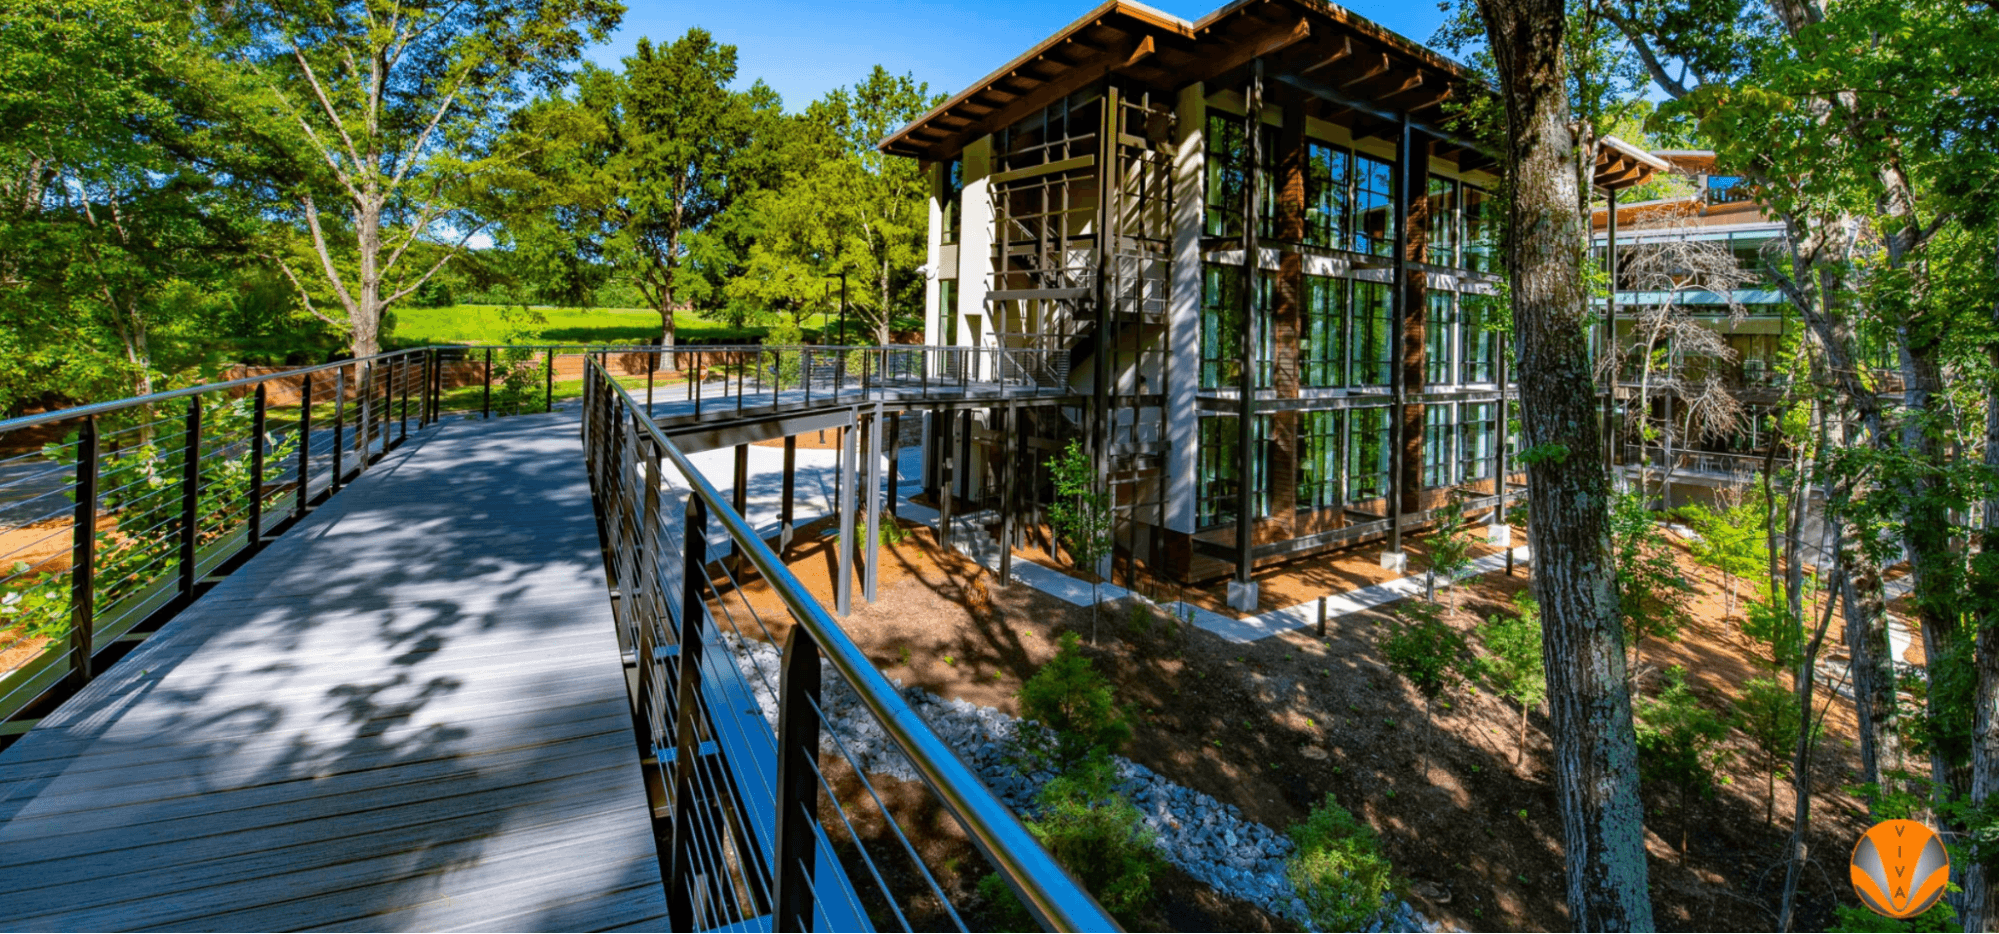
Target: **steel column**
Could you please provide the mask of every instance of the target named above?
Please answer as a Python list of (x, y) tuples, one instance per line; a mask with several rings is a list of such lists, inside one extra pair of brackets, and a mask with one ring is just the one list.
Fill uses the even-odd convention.
[(311, 440), (313, 374), (309, 373), (304, 378), (301, 390), (301, 406), (298, 433), (299, 442), (297, 460), (297, 489), (295, 499), (294, 515), (301, 518), (306, 514), (309, 497), (309, 479)]

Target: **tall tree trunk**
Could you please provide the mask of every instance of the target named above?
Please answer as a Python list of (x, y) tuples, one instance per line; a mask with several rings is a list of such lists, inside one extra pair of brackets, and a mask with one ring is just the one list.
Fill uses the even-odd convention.
[[(1970, 787), (1973, 806), (1983, 808), (1999, 789), (1999, 607), (1994, 607), (1990, 593), (1999, 582), (1999, 340), (1988, 346), (1988, 390), (1983, 462), (1986, 474), (1979, 551), (1973, 559), (1973, 592), (1986, 592), (1986, 604), (1979, 608), (1980, 615), (1974, 653), (1977, 677)], [(1962, 911), (1967, 931), (1984, 931), (1999, 927), (1999, 868), (1982, 861), (1974, 861), (1966, 868)], [(1999, 301), (1992, 308), (1993, 323), (1999, 326)]]
[(1589, 353), (1590, 307), (1581, 269), (1588, 253), (1582, 194), (1582, 158), (1571, 126), (1565, 57), (1566, 11), (1563, 0), (1479, 0), (1504, 97), (1507, 127), (1506, 160), (1512, 187), (1507, 230), (1529, 487), (1530, 541), (1537, 563), (1533, 585), (1543, 607), (1544, 645), (1558, 802), (1562, 816), (1570, 922), (1577, 930), (1648, 930), (1653, 927), (1630, 697), (1626, 686), (1623, 630), (1619, 621), (1608, 519), (1609, 482), (1600, 451), (1596, 394)]

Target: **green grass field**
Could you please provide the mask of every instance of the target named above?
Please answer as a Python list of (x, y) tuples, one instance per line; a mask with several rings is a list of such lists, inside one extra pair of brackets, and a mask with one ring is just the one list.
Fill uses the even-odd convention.
[[(404, 347), (431, 344), (502, 344), (507, 336), (500, 305), (458, 305), (439, 308), (396, 308), (390, 339), (394, 346)], [(546, 320), (538, 340), (551, 343), (639, 343), (659, 336), (659, 314), (649, 309), (623, 308), (565, 308), (539, 307)], [(675, 314), (676, 338), (681, 341), (731, 341), (762, 337), (765, 327), (734, 328), (685, 312)], [(819, 327), (822, 315), (806, 319), (807, 331)]]

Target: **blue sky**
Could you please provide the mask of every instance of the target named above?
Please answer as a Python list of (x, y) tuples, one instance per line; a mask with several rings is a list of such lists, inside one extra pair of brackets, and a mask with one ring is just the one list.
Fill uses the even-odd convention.
[[(629, 10), (613, 40), (590, 51), (591, 59), (613, 67), (643, 36), (668, 42), (698, 24), (739, 49), (740, 72), (745, 83), (760, 76), (783, 96), (787, 110), (796, 110), (834, 87), (854, 83), (878, 62), (894, 72), (911, 72), (935, 92), (956, 93), (1094, 7), (1095, 0), (820, 0), (627, 0)], [(1422, 43), (1443, 19), (1435, 0), (1357, 0), (1346, 5), (1360, 15)], [(1151, 6), (1192, 21), (1222, 5), (1226, 0), (1149, 0)]]

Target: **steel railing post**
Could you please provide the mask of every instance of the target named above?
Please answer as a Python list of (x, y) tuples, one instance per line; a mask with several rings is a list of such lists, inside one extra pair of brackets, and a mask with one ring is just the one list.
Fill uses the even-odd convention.
[(192, 600), (197, 579), (198, 512), (201, 452), (202, 414), (200, 396), (190, 397), (185, 423), (181, 513), (178, 532), (180, 555), (180, 592), (183, 597)]
[(820, 741), (820, 722), (817, 712), (821, 695), (821, 667), (818, 646), (804, 626), (794, 626), (786, 640), (781, 664), (776, 779), (776, 807), (774, 868), (775, 900), (772, 931), (811, 931), (812, 925), (818, 797), (816, 773)]
[(409, 409), (409, 381), (411, 357), (406, 355), (399, 360), (400, 377), (396, 380), (400, 398), (400, 414), (399, 441), (406, 440), (408, 435)]
[(672, 813), (669, 870), (666, 882), (668, 917), (672, 930), (694, 930), (695, 922), (691, 887), (695, 884), (693, 780), (699, 746), (698, 714), (702, 623), (706, 610), (701, 594), (701, 579), (705, 575), (707, 518), (706, 508), (698, 493), (688, 495), (683, 534), (682, 587), (674, 716), (675, 720), (674, 779), (670, 792)]
[(381, 452), (384, 456), (389, 452), (392, 435), (390, 428), (393, 419), (394, 385), (394, 373), (393, 364), (389, 364), (388, 373), (380, 382), (383, 394), (375, 428), (379, 432), (381, 440)]
[(312, 399), (313, 373), (306, 373), (301, 388), (300, 415), (298, 428), (297, 487), (295, 502), (295, 515), (302, 518), (306, 514), (309, 495), (309, 476), (311, 443)]
[(73, 669), (84, 683), (91, 680), (94, 649), (94, 570), (96, 509), (97, 503), (99, 433), (95, 415), (85, 419), (79, 433), (74, 515), (71, 593), (71, 628), (70, 639)]
[(335, 403), (332, 454), (332, 473), (330, 478), (329, 495), (336, 493), (341, 489), (344, 482), (343, 470), (344, 448), (345, 366), (336, 370)]
[(251, 435), (250, 458), (250, 501), (248, 505), (248, 544), (253, 550), (260, 546), (262, 541), (262, 517), (265, 434), (267, 414), (267, 399), (266, 384), (260, 383), (255, 389)]
[(811, 402), (812, 362), (813, 351), (809, 348), (801, 348), (801, 379), (805, 392), (805, 405), (809, 406)]
[(694, 351), (694, 363), (686, 378), (693, 380), (693, 396), (695, 404), (695, 414), (697, 418), (701, 415), (704, 388), (701, 368), (703, 360), (701, 352)]
[(491, 415), (490, 403), (493, 360), (493, 348), (489, 346), (485, 349), (484, 376), (482, 391), (482, 419), (490, 419)]
[(552, 412), (553, 398), (553, 378), (555, 370), (556, 360), (555, 348), (551, 347), (547, 350), (545, 380), (545, 412)]

